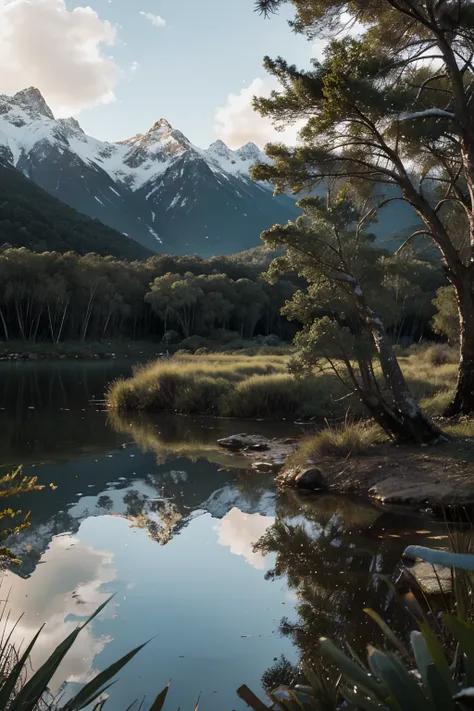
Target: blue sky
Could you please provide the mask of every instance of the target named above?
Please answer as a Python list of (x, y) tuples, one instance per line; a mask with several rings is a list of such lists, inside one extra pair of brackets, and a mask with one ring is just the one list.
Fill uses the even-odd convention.
[[(0, 0), (0, 58), (0, 92), (8, 93), (35, 84), (58, 115), (75, 113), (86, 132), (101, 139), (120, 140), (145, 131), (159, 118), (164, 117), (197, 145), (205, 147), (219, 137), (234, 145), (253, 139), (260, 144), (273, 137), (271, 129), (249, 113), (248, 104), (253, 91), (267, 91), (271, 84), (262, 67), (263, 56), (280, 54), (299, 65), (308, 65), (312, 52), (311, 44), (292, 33), (286, 21), (290, 14), (289, 8), (267, 21), (255, 12), (252, 0), (91, 0)], [(43, 28), (41, 40), (35, 35)]]
[[(230, 93), (238, 93), (256, 78), (265, 78), (262, 62), (264, 54), (275, 56), (282, 53), (299, 63), (308, 61), (312, 47), (303, 39), (292, 34), (283, 15), (266, 20), (254, 11), (253, 0), (180, 0), (111, 0), (92, 0), (91, 4), (100, 16), (118, 26), (118, 44), (111, 49), (120, 66), (126, 71), (136, 61), (139, 65), (134, 73), (119, 82), (116, 93), (120, 105), (92, 109), (82, 116), (83, 125), (95, 135), (105, 137), (102, 122), (113, 121), (114, 139), (123, 138), (148, 128), (159, 118), (165, 117), (195, 143), (204, 146), (216, 139), (214, 114), (217, 107), (224, 105)], [(141, 15), (140, 11), (160, 16), (167, 24), (157, 27)]]

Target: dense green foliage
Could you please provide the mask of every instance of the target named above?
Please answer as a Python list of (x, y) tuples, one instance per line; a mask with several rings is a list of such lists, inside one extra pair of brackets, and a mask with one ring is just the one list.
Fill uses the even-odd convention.
[[(273, 182), (276, 192), (311, 190), (316, 184), (343, 186), (362, 202), (366, 215), (394, 199), (405, 199), (424, 224), (405, 240), (421, 234), (431, 240), (441, 254), (446, 274), (456, 292), (461, 332), (458, 388), (447, 414), (471, 414), (474, 410), (474, 128), (473, 114), (474, 68), (472, 62), (474, 26), (471, 0), (460, 0), (456, 3), (434, 0), (290, 0), (296, 12), (290, 26), (311, 41), (316, 37), (330, 38), (321, 61), (314, 59), (310, 68), (301, 70), (281, 58), (265, 58), (265, 68), (279, 82), (279, 89), (254, 101), (255, 108), (279, 128), (298, 123), (302, 125), (299, 143), (293, 147), (273, 143), (265, 148), (272, 161), (253, 168), (254, 178)], [(277, 9), (285, 0), (261, 0), (257, 3), (266, 14)]]
[(74, 251), (83, 255), (90, 252), (128, 259), (142, 259), (152, 254), (149, 250), (130, 238), (96, 220), (83, 215), (50, 195), (18, 171), (0, 164), (0, 244), (8, 244), (14, 247), (25, 247), (34, 251), (54, 250), (60, 252)]
[[(299, 327), (280, 314), (282, 307), (305, 281), (290, 272), (272, 287), (261, 275), (268, 267), (274, 252), (263, 247), (230, 257), (216, 257), (206, 260), (197, 257), (155, 256), (141, 262), (130, 262), (92, 254), (82, 256), (69, 252), (65, 254), (54, 252), (37, 253), (24, 249), (5, 248), (0, 251), (0, 340), (45, 341), (51, 343), (73, 340), (80, 341), (119, 338), (160, 340), (167, 331), (167, 341), (172, 345), (185, 339), (183, 346), (191, 350), (220, 343), (233, 349), (245, 346), (243, 339), (272, 334), (271, 343), (291, 340)], [(401, 265), (387, 276), (387, 287), (393, 296), (394, 311), (391, 326), (395, 339), (411, 339), (429, 332), (429, 322), (435, 311), (431, 303), (433, 290), (443, 283), (443, 276), (437, 265), (414, 258), (393, 259)]]
[(439, 288), (433, 301), (436, 311), (432, 323), (434, 332), (446, 338), (449, 343), (459, 343), (459, 329), (458, 306), (456, 300), (456, 294), (453, 286), (445, 286)]
[(276, 225), (262, 235), (266, 245), (285, 249), (284, 256), (275, 258), (269, 269), (269, 279), (277, 280), (282, 273), (294, 272), (306, 282), (308, 288), (298, 290), (283, 311), (288, 317), (299, 320), (304, 326), (294, 339), (299, 351), (292, 364), (292, 371), (298, 374), (312, 372), (315, 366), (327, 365), (352, 393), (356, 394), (379, 425), (391, 436), (399, 440), (416, 441), (431, 441), (441, 434), (420, 409), (408, 386), (393, 350), (393, 340), (388, 327), (400, 318), (396, 285), (404, 281), (407, 271), (404, 262), (375, 248), (373, 235), (363, 229), (363, 217), (354, 202), (341, 197), (333, 201), (312, 197), (298, 201), (303, 213), (294, 224)]
[[(166, 330), (175, 329), (174, 339), (178, 341), (190, 335), (209, 336), (230, 343), (241, 335), (250, 338), (256, 333), (265, 334), (276, 332), (277, 336), (289, 341), (295, 330), (280, 314), (280, 310), (295, 288), (289, 281), (284, 282), (276, 290), (257, 277), (267, 263), (265, 250), (252, 256), (245, 254), (241, 263), (238, 258), (215, 258), (206, 261), (196, 257), (155, 256), (143, 262), (128, 262), (91, 254), (82, 257), (70, 252), (63, 255), (51, 252), (37, 253), (22, 249), (5, 248), (0, 254), (0, 337), (4, 339), (45, 340), (49, 341), (99, 339), (117, 336), (132, 338), (161, 338)], [(194, 347), (207, 343), (199, 340)], [(163, 290), (163, 284), (169, 285), (169, 290)], [(156, 298), (161, 288), (160, 299)]]

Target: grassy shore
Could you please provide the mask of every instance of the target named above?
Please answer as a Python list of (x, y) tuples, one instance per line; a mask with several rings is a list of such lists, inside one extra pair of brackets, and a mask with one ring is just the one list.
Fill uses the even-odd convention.
[[(263, 354), (251, 356), (238, 354), (178, 355), (168, 360), (160, 360), (137, 367), (132, 378), (114, 382), (109, 389), (107, 400), (110, 409), (124, 412), (169, 410), (186, 414), (200, 414), (244, 418), (292, 419), (343, 418), (349, 409), (356, 418), (366, 413), (359, 401), (348, 394), (344, 386), (332, 372), (315, 372), (312, 376), (302, 379), (295, 378), (287, 372), (288, 356)], [(452, 395), (457, 373), (456, 354), (445, 347), (431, 346), (414, 348), (399, 354), (400, 362), (413, 392), (427, 412), (434, 416), (440, 415)]]

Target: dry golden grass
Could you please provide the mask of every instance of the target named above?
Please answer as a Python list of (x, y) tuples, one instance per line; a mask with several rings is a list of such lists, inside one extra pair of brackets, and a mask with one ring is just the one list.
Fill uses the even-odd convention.
[[(356, 397), (347, 397), (347, 391), (335, 375), (329, 372), (315, 372), (313, 377), (297, 379), (287, 372), (288, 356), (275, 355), (217, 354), (193, 355), (182, 354), (167, 360), (160, 360), (136, 368), (133, 378), (113, 383), (107, 396), (109, 408), (118, 411), (149, 411), (172, 410), (185, 413), (219, 415), (248, 418), (343, 418), (349, 408), (354, 417), (364, 417), (366, 413)], [(457, 367), (452, 349), (432, 345), (427, 347), (416, 346), (398, 357), (413, 394), (431, 416), (441, 415), (452, 395), (456, 383)]]
[(373, 446), (378, 442), (387, 441), (387, 437), (377, 425), (361, 422), (346, 422), (338, 426), (327, 426), (316, 434), (306, 438), (301, 443), (299, 449), (288, 458), (285, 467), (286, 469), (315, 462), (324, 457), (329, 457), (347, 459), (368, 454)]

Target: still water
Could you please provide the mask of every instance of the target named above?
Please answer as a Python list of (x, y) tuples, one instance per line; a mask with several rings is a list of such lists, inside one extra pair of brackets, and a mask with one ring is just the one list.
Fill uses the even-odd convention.
[(300, 499), (293, 491), (276, 495), (271, 480), (248, 471), (244, 458), (220, 451), (214, 444), (219, 437), (241, 431), (275, 435), (294, 434), (291, 423), (242, 423), (170, 416), (139, 418), (110, 418), (101, 404), (108, 381), (131, 372), (129, 363), (0, 363), (0, 464), (6, 470), (23, 463), (25, 474), (37, 476), (46, 489), (21, 497), (10, 505), (31, 511), (31, 526), (9, 543), (23, 562), (5, 574), (2, 584), (2, 598), (8, 590), (11, 620), (24, 613), (15, 631), (18, 640), (28, 639), (46, 622), (32, 662), (35, 667), (76, 624), (114, 593), (114, 599), (83, 633), (56, 676), (55, 689), (65, 680), (67, 694), (131, 648), (153, 637), (147, 648), (125, 668), (110, 692), (109, 709), (122, 711), (137, 697), (151, 698), (172, 678), (168, 708), (192, 709), (201, 691), (201, 709), (246, 708), (234, 693), (243, 682), (262, 695), (262, 674), (280, 681), (272, 670), (282, 655), (292, 663), (312, 659), (319, 635), (350, 641), (361, 651), (368, 641), (377, 641), (377, 631), (361, 610), (368, 605), (393, 616), (395, 626), (403, 627), (379, 573), (395, 574), (402, 549), (409, 543), (432, 544), (444, 534), (443, 526), (409, 512), (382, 511), (371, 503), (328, 495)]

